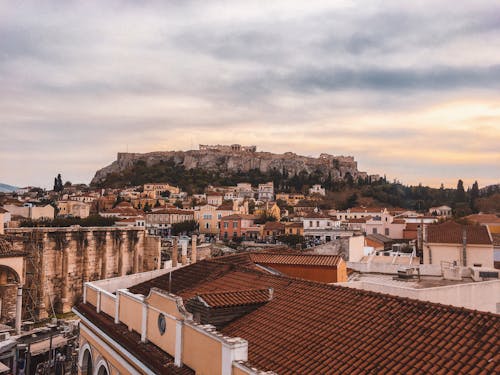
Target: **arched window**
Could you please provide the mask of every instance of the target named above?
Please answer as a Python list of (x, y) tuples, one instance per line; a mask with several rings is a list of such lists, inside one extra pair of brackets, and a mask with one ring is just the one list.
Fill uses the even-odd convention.
[(110, 375), (110, 372), (107, 363), (104, 359), (101, 359), (98, 363), (96, 367), (97, 371), (93, 374), (96, 375)]
[(93, 375), (93, 364), (92, 353), (89, 344), (85, 344), (81, 349), (79, 363), (82, 375)]

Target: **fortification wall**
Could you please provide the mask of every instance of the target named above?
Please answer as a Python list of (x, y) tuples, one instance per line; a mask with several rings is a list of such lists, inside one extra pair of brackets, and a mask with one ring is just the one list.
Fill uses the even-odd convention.
[(160, 264), (160, 238), (148, 236), (144, 229), (134, 228), (99, 227), (71, 227), (69, 228), (17, 228), (7, 229), (7, 233), (16, 235), (13, 248), (25, 251), (29, 254), (26, 263), (27, 276), (23, 296), (23, 313), (25, 318), (34, 319), (42, 319), (57, 313), (70, 312), (72, 307), (82, 299), (83, 287), (84, 282), (158, 269)]

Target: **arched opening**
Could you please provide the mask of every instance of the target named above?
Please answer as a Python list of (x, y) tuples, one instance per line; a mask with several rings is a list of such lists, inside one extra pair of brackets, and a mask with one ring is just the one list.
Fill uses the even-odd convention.
[(108, 368), (107, 363), (103, 360), (101, 360), (98, 364), (98, 369), (96, 373), (96, 375), (108, 375), (110, 374)]
[(0, 265), (0, 323), (7, 324), (12, 324), (16, 317), (16, 306), (18, 289), (20, 286), (20, 277), (16, 271), (8, 266), (4, 265)]
[(92, 375), (92, 367), (93, 369), (92, 357), (91, 353), (89, 349), (85, 349), (84, 351), (83, 358), (81, 364), (81, 374), (84, 375)]

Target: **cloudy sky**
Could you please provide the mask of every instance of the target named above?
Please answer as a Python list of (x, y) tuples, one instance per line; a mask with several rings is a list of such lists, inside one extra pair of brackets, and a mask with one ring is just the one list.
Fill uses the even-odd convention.
[(363, 171), (385, 174), (404, 183), (455, 186), (458, 177), (470, 185), (476, 178), (481, 186), (500, 182), (500, 3), (496, 1), (435, 1), (240, 1), (126, 1), (0, 1), (0, 182), (21, 186), (30, 185), (50, 186), (56, 173), (73, 182), (89, 182), (95, 171), (114, 160), (118, 151), (140, 152), (193, 149), (200, 143), (236, 143), (257, 145), (260, 150), (279, 152), (291, 151), (315, 157), (324, 152), (336, 155), (354, 155)]

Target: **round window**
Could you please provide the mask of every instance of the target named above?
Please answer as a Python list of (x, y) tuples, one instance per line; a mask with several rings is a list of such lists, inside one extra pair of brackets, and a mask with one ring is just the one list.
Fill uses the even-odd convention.
[(166, 329), (166, 324), (165, 315), (161, 313), (160, 313), (158, 317), (158, 328), (161, 335), (162, 335), (165, 333)]

